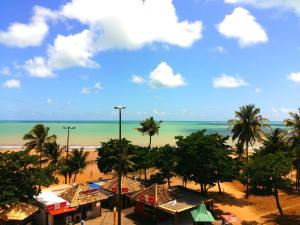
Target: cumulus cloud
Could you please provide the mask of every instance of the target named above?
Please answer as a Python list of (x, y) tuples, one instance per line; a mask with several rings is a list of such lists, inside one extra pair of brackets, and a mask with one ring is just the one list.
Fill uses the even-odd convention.
[(260, 88), (256, 88), (255, 91), (256, 93), (260, 93), (261, 91), (261, 89)]
[(300, 72), (295, 72), (291, 73), (287, 76), (288, 80), (289, 80), (296, 83), (300, 83)]
[[(66, 35), (57, 35), (53, 44), (48, 47), (47, 55), (43, 59), (48, 68), (42, 76), (42, 70), (39, 69), (39, 76), (44, 77), (51, 76), (48, 71), (53, 71), (70, 67), (98, 67), (99, 65), (91, 59), (100, 52), (115, 49), (137, 50), (147, 45), (151, 45), (157, 43), (164, 45), (175, 45), (181, 47), (189, 47), (196, 41), (202, 38), (202, 21), (197, 21), (191, 22), (186, 20), (180, 21), (177, 15), (172, 0), (153, 0), (149, 1), (137, 0), (72, 0), (61, 7), (59, 15), (66, 20), (77, 20), (87, 28), (78, 33)], [(32, 75), (36, 76), (36, 72)], [(35, 70), (31, 69), (29, 72)]]
[(0, 75), (1, 74), (5, 76), (7, 76), (11, 74), (11, 72), (8, 66), (4, 66), (6, 67), (2, 67), (0, 71)]
[(246, 46), (250, 46), (255, 44), (267, 42), (268, 38), (267, 34), (262, 26), (257, 22), (255, 17), (251, 15), (249, 11), (241, 7), (239, 7), (234, 9), (233, 13), (225, 16), (224, 20), (217, 26), (218, 31), (227, 38), (233, 38), (238, 40), (240, 46), (244, 47)]
[(3, 85), (3, 87), (8, 88), (20, 88), (21, 86), (21, 82), (19, 80), (15, 79), (9, 79), (11, 80), (7, 80)]
[(100, 82), (96, 82), (92, 87), (84, 87), (81, 89), (81, 93), (84, 94), (91, 94), (93, 92), (97, 93), (98, 92), (103, 89), (103, 88)]
[(131, 80), (133, 83), (140, 84), (147, 82), (146, 81), (143, 77), (136, 75), (132, 75)]
[(51, 67), (49, 65), (45, 60), (43, 57), (35, 57), (32, 59), (30, 59), (26, 61), (23, 67), (31, 76), (36, 77), (42, 78), (53, 77), (54, 75), (54, 74)]
[(248, 85), (241, 77), (240, 79), (237, 75), (236, 77), (227, 75), (225, 74), (223, 74), (213, 79), (213, 86), (216, 88), (235, 88), (243, 86), (247, 86)]
[(245, 4), (251, 5), (256, 7), (265, 9), (270, 8), (277, 8), (281, 10), (287, 10), (295, 12), (299, 17), (300, 15), (300, 1), (298, 0), (225, 0), (225, 3), (238, 4), (242, 4), (247, 5)]
[(150, 85), (153, 87), (160, 87), (173, 88), (186, 85), (186, 83), (183, 76), (182, 75), (178, 73), (176, 74), (174, 73), (172, 68), (165, 62), (161, 62), (150, 74), (150, 78), (149, 76), (150, 81)]
[(201, 21), (192, 22), (186, 21), (179, 21), (175, 8), (171, 0), (153, 0), (149, 1), (137, 0), (73, 0), (63, 6), (61, 14), (70, 19), (77, 19), (82, 23), (90, 26), (92, 30), (100, 32), (96, 40), (97, 46), (101, 50), (114, 48), (135, 49), (140, 48), (147, 44), (158, 42), (177, 45), (183, 47), (189, 47), (197, 40), (201, 38), (202, 26)]
[(16, 22), (11, 24), (6, 31), (0, 31), (0, 43), (10, 47), (16, 47), (23, 48), (31, 46), (39, 46), (42, 42), (48, 33), (49, 28), (46, 21), (50, 18), (56, 18), (56, 13), (48, 9), (39, 6), (35, 6), (33, 10), (34, 14), (28, 24), (20, 23)]

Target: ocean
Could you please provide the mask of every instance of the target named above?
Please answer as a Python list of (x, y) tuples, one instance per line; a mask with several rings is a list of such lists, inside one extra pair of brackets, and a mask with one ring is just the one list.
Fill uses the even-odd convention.
[[(70, 146), (76, 147), (83, 146), (87, 148), (94, 148), (98, 146), (103, 142), (113, 138), (118, 138), (118, 134), (119, 126), (118, 121), (0, 121), (0, 149), (4, 149), (20, 147), (24, 144), (23, 137), (25, 133), (29, 132), (34, 125), (38, 123), (42, 123), (50, 128), (49, 134), (57, 134), (57, 142), (61, 145), (66, 145), (67, 139), (67, 130), (63, 129), (64, 126), (68, 126), (77, 127), (73, 130), (70, 130)], [(175, 136), (182, 135), (184, 136), (201, 129), (206, 129), (208, 133), (218, 133), (222, 135), (230, 135), (229, 127), (226, 121), (163, 121), (158, 135), (154, 136), (152, 140), (153, 146), (159, 146), (167, 144), (175, 145)], [(136, 144), (141, 145), (147, 145), (149, 140), (148, 136), (144, 136), (135, 129), (139, 127), (139, 121), (122, 121), (122, 137), (124, 137)], [(271, 126), (274, 127), (285, 128), (281, 122), (271, 122)]]

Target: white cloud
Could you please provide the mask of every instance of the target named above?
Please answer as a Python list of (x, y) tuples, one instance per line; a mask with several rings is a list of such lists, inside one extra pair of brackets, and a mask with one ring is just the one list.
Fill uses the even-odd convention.
[(23, 48), (31, 46), (39, 46), (42, 42), (48, 33), (49, 28), (46, 22), (49, 18), (55, 18), (56, 14), (48, 9), (39, 6), (35, 6), (33, 10), (34, 14), (28, 24), (18, 23), (14, 23), (9, 26), (6, 31), (0, 31), (0, 43), (6, 45), (6, 46)]
[[(61, 7), (59, 15), (66, 20), (77, 20), (87, 28), (79, 33), (67, 35), (57, 35), (53, 44), (48, 47), (47, 55), (44, 59), (44, 63), (48, 65), (49, 70), (53, 71), (70, 67), (98, 67), (98, 64), (92, 60), (94, 56), (101, 52), (113, 49), (120, 49), (135, 50), (157, 43), (164, 45), (162, 46), (173, 45), (184, 47), (189, 47), (196, 41), (202, 38), (202, 21), (190, 22), (186, 20), (180, 22), (175, 9), (172, 0), (153, 0), (149, 1), (137, 0), (72, 0)], [(48, 73), (45, 69), (43, 74), (39, 73), (40, 76), (46, 77)]]
[(270, 8), (277, 8), (281, 10), (287, 10), (295, 12), (299, 17), (300, 15), (300, 1), (298, 0), (225, 0), (225, 3), (238, 4), (245, 4), (251, 5), (256, 7), (265, 9)]
[(96, 93), (103, 89), (103, 88), (100, 82), (96, 82), (92, 87), (83, 87), (81, 91), (82, 94), (91, 94), (93, 90), (95, 93)]
[(260, 24), (256, 22), (256, 18), (251, 15), (249, 11), (241, 7), (239, 7), (234, 9), (233, 13), (225, 16), (224, 20), (217, 26), (219, 32), (228, 38), (234, 38), (238, 40), (240, 46), (244, 47), (246, 46), (250, 46), (255, 44), (267, 42), (268, 38), (267, 34), (264, 29)]
[(294, 72), (292, 73), (291, 73), (287, 76), (288, 80), (292, 80), (291, 81), (296, 83), (300, 83), (300, 72)]
[(235, 88), (243, 86), (247, 86), (248, 85), (241, 77), (240, 79), (237, 75), (236, 77), (227, 75), (225, 74), (223, 74), (218, 77), (214, 78), (213, 79), (213, 86), (216, 88)]
[(11, 72), (8, 66), (4, 66), (6, 67), (2, 67), (0, 71), (0, 75), (1, 74), (5, 76), (7, 76), (11, 74)]
[(278, 110), (276, 108), (272, 108), (272, 112), (277, 113), (278, 113)]
[(88, 87), (83, 87), (81, 91), (82, 94), (90, 94), (91, 92), (90, 88)]
[(146, 80), (142, 77), (137, 75), (132, 75), (131, 80), (133, 83), (140, 84), (145, 83)]
[(151, 86), (154, 87), (163, 87), (172, 88), (186, 85), (186, 83), (183, 76), (180, 74), (179, 73), (175, 74), (174, 73), (172, 68), (165, 62), (161, 62), (150, 74), (150, 78), (149, 76)]
[(200, 21), (193, 22), (185, 21), (179, 21), (172, 0), (164, 0), (166, 1), (156, 0), (147, 1), (139, 0), (74, 0), (63, 6), (62, 13), (65, 17), (78, 20), (82, 23), (90, 26), (92, 30), (99, 32), (96, 43), (101, 50), (115, 48), (135, 49), (140, 48), (147, 44), (158, 42), (177, 45), (183, 47), (189, 47), (197, 40), (201, 38), (202, 24)]
[(261, 89), (260, 88), (256, 88), (255, 91), (256, 93), (260, 93), (261, 91)]
[(104, 89), (103, 88), (100, 82), (96, 82), (94, 85), (94, 89), (97, 91)]
[(94, 54), (92, 39), (92, 33), (86, 29), (81, 32), (74, 35), (62, 36), (64, 35), (59, 35), (55, 38), (54, 45), (49, 47), (48, 52), (48, 62), (51, 67), (55, 69), (59, 69), (77, 66), (86, 67), (98, 67), (98, 64), (91, 60)]
[(36, 77), (45, 78), (54, 76), (54, 74), (51, 67), (48, 64), (43, 57), (35, 57), (32, 59), (30, 59), (26, 61), (23, 67), (31, 76)]
[(163, 111), (160, 111), (156, 109), (153, 109), (153, 114), (159, 116), (165, 116), (167, 113)]
[(217, 46), (211, 50), (212, 52), (223, 53), (228, 53), (227, 49), (226, 49), (222, 46)]
[(9, 79), (11, 80), (7, 80), (3, 85), (3, 87), (10, 88), (20, 88), (21, 86), (21, 82), (19, 80), (15, 79)]

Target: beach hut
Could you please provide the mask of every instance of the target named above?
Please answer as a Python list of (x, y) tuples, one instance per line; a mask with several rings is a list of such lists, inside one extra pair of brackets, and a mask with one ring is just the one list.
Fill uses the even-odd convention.
[[(132, 194), (137, 192), (143, 189), (144, 187), (141, 183), (127, 176), (122, 176), (121, 183), (121, 188), (122, 194)], [(108, 180), (103, 182), (101, 187), (106, 190), (113, 193), (118, 193), (118, 178), (113, 178), (115, 179)]]
[[(122, 176), (121, 183), (122, 204), (122, 208), (126, 208), (127, 207), (132, 206), (130, 199), (130, 196), (142, 190), (144, 187), (141, 183), (136, 180), (131, 178), (127, 176)], [(118, 192), (118, 178), (116, 178), (102, 182), (101, 188), (112, 193), (113, 194), (117, 194)]]
[(60, 197), (70, 203), (70, 207), (77, 207), (78, 209), (75, 215), (74, 214), (75, 220), (76, 223), (82, 219), (88, 219), (96, 217), (101, 215), (101, 201), (107, 199), (110, 195), (110, 194), (100, 189), (94, 189), (85, 184), (80, 183), (76, 185), (69, 189), (59, 194), (59, 198)]
[(191, 211), (191, 214), (193, 218), (194, 222), (194, 224), (197, 223), (209, 223), (209, 224), (215, 221), (214, 217), (212, 215), (206, 208), (204, 203), (202, 202), (197, 208)]
[(77, 209), (76, 207), (71, 207), (69, 203), (64, 199), (58, 196), (56, 192), (46, 191), (42, 191), (39, 195), (35, 197), (35, 200), (40, 204), (40, 208), (39, 213), (36, 214), (36, 220), (39, 221), (39, 224), (44, 225), (58, 225), (71, 223), (72, 220), (73, 222), (73, 216)]
[(164, 203), (172, 201), (176, 198), (175, 197), (172, 193), (172, 192), (158, 184), (155, 184), (145, 189), (144, 189), (137, 193), (132, 195), (130, 198), (134, 201), (135, 201), (135, 212), (143, 217), (153, 219), (151, 220), (163, 219), (167, 215), (157, 210), (158, 206)]
[(28, 225), (32, 224), (33, 216), (39, 209), (37, 207), (30, 204), (22, 203), (18, 203), (11, 206), (6, 210), (0, 213), (0, 224), (15, 225)]

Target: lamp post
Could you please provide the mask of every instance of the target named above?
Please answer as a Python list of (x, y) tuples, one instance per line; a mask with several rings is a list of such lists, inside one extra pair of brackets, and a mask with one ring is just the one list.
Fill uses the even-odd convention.
[(64, 126), (63, 129), (67, 129), (67, 147), (66, 151), (67, 155), (66, 154), (66, 159), (68, 159), (69, 147), (69, 131), (70, 129), (74, 129), (77, 127)]
[(121, 189), (122, 171), (122, 163), (121, 159), (122, 155), (121, 136), (121, 119), (122, 119), (121, 115), (122, 109), (126, 109), (126, 107), (122, 106), (115, 106), (114, 109), (118, 110), (119, 114), (119, 148), (120, 146), (119, 153), (119, 158), (118, 175), (118, 225), (121, 225), (121, 216), (122, 198), (121, 193), (122, 193)]

